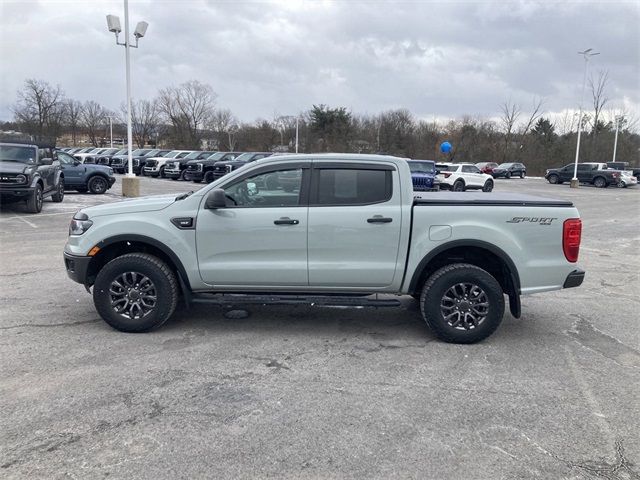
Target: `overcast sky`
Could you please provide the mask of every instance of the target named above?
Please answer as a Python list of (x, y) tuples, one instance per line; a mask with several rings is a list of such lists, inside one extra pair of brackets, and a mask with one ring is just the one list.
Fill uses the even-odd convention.
[[(634, 110), (637, 116), (640, 105), (640, 1), (446, 1), (318, 1), (286, 0), (274, 1), (130, 0), (131, 29), (142, 19), (150, 24), (138, 50), (132, 50), (133, 98), (152, 98), (160, 88), (194, 79), (210, 84), (218, 95), (218, 106), (231, 109), (243, 122), (272, 117), (276, 114), (296, 114), (320, 103), (346, 107), (355, 113), (376, 113), (393, 108), (406, 108), (422, 119), (453, 118), (466, 114), (496, 117), (501, 103), (510, 98), (528, 108), (534, 97), (543, 97), (549, 113), (578, 107), (584, 62), (576, 52), (591, 47), (602, 53), (589, 63), (590, 73), (608, 69), (610, 107)], [(106, 14), (119, 14), (124, 28), (123, 1), (16, 1), (0, 0), (0, 119), (9, 120), (16, 93), (26, 78), (42, 79), (61, 86), (69, 97), (81, 100), (95, 100), (115, 110), (125, 99), (124, 48), (116, 46), (114, 36), (106, 30)]]

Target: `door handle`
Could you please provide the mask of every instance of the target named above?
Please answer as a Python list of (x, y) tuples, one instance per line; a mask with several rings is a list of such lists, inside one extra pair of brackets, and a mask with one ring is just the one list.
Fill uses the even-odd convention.
[(391, 223), (393, 219), (388, 217), (383, 217), (380, 215), (375, 215), (374, 217), (367, 219), (368, 224), (369, 223)]
[(297, 225), (299, 224), (299, 220), (291, 219), (288, 217), (282, 217), (279, 219), (274, 221), (275, 226), (276, 225)]

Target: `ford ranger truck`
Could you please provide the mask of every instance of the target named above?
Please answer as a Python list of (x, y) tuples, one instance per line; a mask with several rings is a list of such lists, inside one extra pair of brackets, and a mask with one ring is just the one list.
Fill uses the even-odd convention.
[(63, 257), (69, 277), (91, 291), (97, 312), (110, 326), (125, 332), (144, 332), (158, 327), (171, 317), (181, 297), (185, 303), (232, 304), (314, 304), (356, 306), (385, 306), (400, 305), (395, 295), (411, 295), (418, 301), (424, 320), (438, 338), (448, 342), (472, 343), (490, 336), (501, 323), (507, 300), (513, 317), (521, 317), (520, 296), (580, 286), (585, 274), (577, 265), (582, 226), (577, 209), (568, 201), (517, 194), (489, 193), (425, 192), (414, 198), (410, 168), (404, 158), (370, 155), (326, 154), (269, 157), (250, 163), (195, 192), (179, 195), (153, 196), (86, 208), (77, 212), (71, 222)]

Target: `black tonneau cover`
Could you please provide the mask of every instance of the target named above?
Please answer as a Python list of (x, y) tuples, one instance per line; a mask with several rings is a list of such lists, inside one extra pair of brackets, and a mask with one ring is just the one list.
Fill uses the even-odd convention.
[(573, 203), (566, 200), (561, 200), (516, 193), (472, 192), (414, 192), (414, 206), (424, 205), (481, 206), (501, 206), (542, 207), (573, 207)]

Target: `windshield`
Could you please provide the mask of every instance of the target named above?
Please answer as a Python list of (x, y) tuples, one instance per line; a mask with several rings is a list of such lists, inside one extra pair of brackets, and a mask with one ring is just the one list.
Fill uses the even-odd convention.
[(197, 151), (195, 152), (190, 153), (184, 157), (182, 158), (189, 160), (196, 159), (200, 156), (202, 152)]
[(503, 163), (499, 165), (498, 168), (509, 168), (514, 164), (512, 163)]
[(412, 161), (408, 162), (410, 169), (412, 173), (435, 173), (435, 162), (421, 162)]
[(249, 161), (252, 157), (255, 154), (251, 153), (243, 153), (234, 159), (234, 161)]
[(175, 150), (168, 153), (168, 154), (163, 157), (167, 158), (175, 158), (182, 152), (178, 150)]
[(109, 148), (102, 152), (102, 154), (108, 155), (112, 155), (119, 151), (115, 148)]
[(222, 158), (225, 154), (225, 152), (218, 152), (206, 158), (206, 160), (218, 160)]
[(36, 158), (36, 149), (32, 147), (24, 146), (16, 146), (0, 145), (0, 161), (13, 161), (23, 163), (34, 163)]

